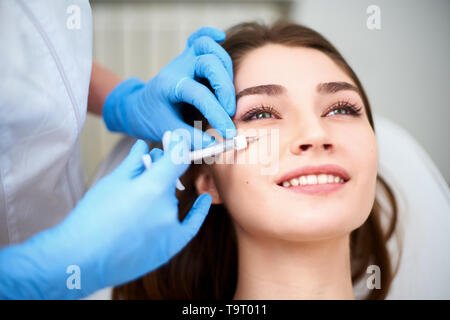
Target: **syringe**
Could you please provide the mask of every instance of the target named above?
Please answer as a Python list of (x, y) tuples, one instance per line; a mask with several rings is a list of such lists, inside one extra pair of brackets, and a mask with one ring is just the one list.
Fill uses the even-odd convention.
[(215, 144), (209, 147), (202, 149), (191, 151), (189, 155), (191, 162), (202, 159), (218, 155), (229, 150), (233, 149), (237, 151), (247, 148), (248, 144), (257, 140), (259, 140), (257, 136), (246, 137), (244, 136), (236, 136), (236, 137), (224, 141), (220, 143)]
[[(235, 137), (202, 149), (194, 150), (189, 152), (189, 158), (191, 162), (202, 159), (218, 155), (222, 153), (233, 149), (237, 151), (247, 148), (249, 143), (256, 141), (260, 138), (256, 136), (244, 137), (246, 136), (237, 136)], [(152, 162), (151, 158), (149, 154), (142, 155), (143, 162), (146, 169), (150, 168)], [(165, 135), (163, 138), (163, 147), (165, 151), (170, 140), (170, 134)], [(176, 182), (177, 189), (184, 190), (184, 187), (178, 179)]]

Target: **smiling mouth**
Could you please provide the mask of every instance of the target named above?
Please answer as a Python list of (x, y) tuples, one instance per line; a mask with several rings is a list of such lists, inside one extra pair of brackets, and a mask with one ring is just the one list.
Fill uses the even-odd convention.
[(313, 194), (324, 194), (339, 190), (339, 189), (343, 188), (350, 179), (350, 178), (341, 176), (337, 174), (328, 174), (322, 173), (320, 174), (313, 174), (303, 175), (289, 179), (283, 181), (277, 184), (279, 186), (287, 190), (300, 193)]
[(299, 186), (312, 186), (316, 185), (335, 184), (342, 184), (348, 181), (349, 179), (341, 177), (341, 176), (333, 174), (311, 174), (307, 175), (301, 175), (301, 176), (282, 181), (277, 185), (287, 188)]

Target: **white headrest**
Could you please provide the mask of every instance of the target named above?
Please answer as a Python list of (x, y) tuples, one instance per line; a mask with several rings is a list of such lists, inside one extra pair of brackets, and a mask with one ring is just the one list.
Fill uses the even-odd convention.
[[(450, 299), (450, 193), (448, 185), (436, 166), (426, 152), (410, 134), (393, 122), (376, 114), (374, 118), (376, 134), (379, 148), (379, 173), (392, 188), (396, 197), (399, 207), (398, 231), (402, 241), (402, 254), (399, 270), (393, 282), (388, 299)], [(389, 245), (391, 252), (396, 252), (395, 239), (391, 239)]]

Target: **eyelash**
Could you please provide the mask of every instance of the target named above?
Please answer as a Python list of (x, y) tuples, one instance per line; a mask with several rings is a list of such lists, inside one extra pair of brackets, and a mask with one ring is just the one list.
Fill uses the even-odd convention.
[(358, 107), (354, 104), (353, 104), (348, 101), (340, 101), (328, 108), (324, 114), (328, 114), (330, 112), (341, 109), (347, 110), (350, 113), (346, 114), (342, 114), (345, 115), (355, 116), (359, 116), (361, 115), (360, 110), (361, 112), (362, 107)]
[(242, 117), (241, 120), (243, 121), (260, 120), (258, 119), (250, 119), (253, 117), (259, 114), (265, 113), (269, 113), (276, 116), (278, 119), (281, 118), (281, 117), (277, 111), (271, 106), (270, 106), (260, 105), (262, 106), (255, 107), (246, 112)]
[[(360, 110), (361, 112), (362, 107), (358, 107), (355, 105), (347, 101), (339, 101), (328, 108), (324, 114), (327, 114), (333, 111), (342, 109), (350, 112), (346, 114), (342, 114), (340, 115), (361, 116)], [(269, 113), (276, 116), (279, 120), (281, 117), (279, 113), (271, 106), (260, 105), (262, 106), (255, 107), (246, 112), (241, 119), (243, 121), (262, 120), (260, 119), (251, 119), (255, 116), (262, 113)]]

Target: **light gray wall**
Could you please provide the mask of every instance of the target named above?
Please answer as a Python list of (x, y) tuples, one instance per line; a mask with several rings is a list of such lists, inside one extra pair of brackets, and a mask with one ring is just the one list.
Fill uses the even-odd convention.
[[(446, 0), (421, 1), (417, 0), (378, 0), (374, 1), (360, 0), (302, 0), (297, 2), (292, 13), (292, 19), (313, 28), (321, 33), (331, 41), (344, 56), (360, 78), (369, 97), (373, 112), (388, 117), (409, 131), (426, 150), (440, 170), (447, 182), (450, 183), (449, 121), (450, 117), (450, 64), (449, 60), (450, 44), (450, 1)], [(380, 8), (381, 18), (381, 30), (369, 30), (366, 25), (366, 21), (370, 14), (365, 12), (369, 5), (376, 5)]]

